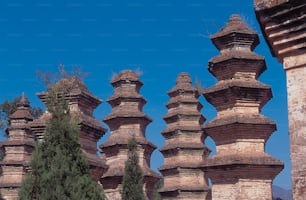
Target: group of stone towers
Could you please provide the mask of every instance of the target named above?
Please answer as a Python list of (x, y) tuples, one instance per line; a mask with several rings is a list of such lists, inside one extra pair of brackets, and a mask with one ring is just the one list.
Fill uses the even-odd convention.
[[(260, 114), (261, 108), (269, 101), (272, 96), (271, 88), (257, 80), (266, 67), (264, 58), (254, 53), (254, 49), (259, 43), (258, 35), (247, 27), (237, 15), (233, 15), (223, 29), (212, 37), (213, 44), (220, 50), (220, 54), (209, 61), (208, 69), (219, 81), (213, 86), (204, 90), (203, 95), (217, 110), (217, 117), (203, 125), (205, 119), (201, 112), (202, 106), (198, 99), (201, 94), (193, 85), (190, 77), (186, 72), (178, 75), (175, 86), (168, 92), (170, 99), (166, 105), (168, 111), (164, 118), (167, 124), (166, 128), (162, 132), (166, 142), (160, 150), (164, 157), (164, 163), (160, 168), (164, 183), (163, 187), (159, 191), (163, 199), (201, 200), (242, 199), (261, 200), (272, 199), (271, 187), (273, 179), (283, 169), (283, 163), (265, 153), (265, 144), (272, 133), (277, 129), (274, 122)], [(115, 76), (111, 83), (114, 88), (114, 94), (107, 100), (112, 108), (112, 112), (102, 120), (109, 126), (110, 135), (107, 141), (100, 146), (103, 157), (98, 157), (96, 153), (96, 144), (99, 138), (103, 136), (106, 130), (98, 121), (93, 118), (93, 111), (101, 102), (98, 98), (92, 95), (84, 84), (78, 78), (63, 79), (54, 86), (59, 87), (70, 88), (65, 91), (71, 114), (79, 116), (80, 134), (80, 141), (82, 149), (90, 165), (90, 171), (93, 178), (101, 183), (108, 198), (112, 200), (122, 199), (120, 193), (125, 162), (128, 154), (127, 146), (129, 139), (133, 138), (137, 141), (140, 164), (144, 174), (144, 187), (147, 198), (151, 199), (153, 187), (161, 177), (150, 168), (150, 158), (152, 153), (157, 147), (145, 139), (146, 127), (152, 120), (142, 111), (146, 101), (139, 93), (143, 84), (136, 73), (127, 69)], [(46, 121), (52, 117), (47, 110), (39, 119), (33, 120), (29, 112), (29, 104), (26, 98), (22, 96), (16, 112), (10, 116), (10, 124), (8, 130), (8, 141), (1, 143), (5, 151), (5, 156), (1, 163), (0, 189), (3, 197), (8, 200), (16, 199), (18, 189), (22, 180), (28, 169), (28, 164), (35, 140), (43, 139)], [(216, 155), (209, 157), (210, 150), (204, 145), (204, 140), (209, 135), (216, 144)], [(37, 94), (46, 104), (46, 92)], [(208, 179), (211, 179), (212, 187), (208, 186)]]

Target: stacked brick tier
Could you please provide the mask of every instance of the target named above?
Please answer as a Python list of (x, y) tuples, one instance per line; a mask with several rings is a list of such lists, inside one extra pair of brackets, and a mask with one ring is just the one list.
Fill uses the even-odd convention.
[(269, 101), (272, 96), (271, 87), (256, 80), (266, 68), (265, 59), (251, 51), (260, 43), (257, 33), (248, 28), (241, 20), (238, 15), (232, 15), (229, 21), (223, 29), (211, 37), (213, 43), (220, 50), (221, 54), (211, 59), (208, 66), (209, 72), (213, 74), (218, 80), (217, 84), (204, 91), (204, 96), (217, 110), (217, 117), (204, 126), (205, 133), (211, 137), (216, 143), (216, 155), (210, 158), (204, 164), (204, 168), (212, 182), (212, 197), (214, 200), (229, 199), (236, 199), (261, 200), (272, 199), (272, 182), (275, 177), (283, 168), (283, 163), (265, 153), (265, 146), (266, 142), (270, 136), (276, 129), (275, 122), (263, 116), (260, 112), (261, 108)]
[(306, 163), (304, 158), (306, 153), (306, 100), (306, 22), (306, 1), (300, 0), (254, 0), (255, 5), (256, 15), (261, 27), (263, 33), (273, 55), (277, 57), (282, 64), (286, 72), (287, 82), (288, 106), (289, 131), (290, 137), (290, 147), (292, 176), (293, 196), (295, 200), (305, 199), (306, 189)]
[(271, 49), (272, 54), (278, 58), (281, 63), (283, 64), (284, 58), (294, 56), (301, 55), (305, 56), (306, 50), (306, 2), (302, 0), (254, 0), (257, 18), (261, 26), (262, 31)]
[(148, 198), (151, 199), (152, 194), (155, 183), (160, 179), (159, 175), (154, 172), (150, 167), (150, 159), (152, 152), (157, 148), (153, 144), (146, 140), (145, 135), (146, 127), (152, 120), (146, 115), (142, 111), (146, 101), (139, 93), (140, 89), (143, 84), (139, 79), (138, 75), (134, 72), (129, 70), (124, 70), (114, 77), (111, 83), (115, 90), (113, 96), (107, 100), (112, 107), (112, 113), (105, 117), (103, 121), (110, 127), (110, 136), (106, 142), (101, 145), (102, 152), (106, 159), (106, 163), (109, 167), (108, 169), (101, 179), (105, 192), (109, 199), (116, 200), (122, 199), (120, 192), (121, 188), (122, 178), (124, 174), (125, 163), (128, 155), (128, 149), (127, 145), (130, 139), (134, 137), (138, 144), (139, 164), (143, 171), (144, 177), (144, 190)]
[(34, 148), (35, 143), (35, 139), (30, 129), (29, 122), (33, 121), (33, 118), (29, 110), (29, 102), (26, 97), (22, 95), (16, 111), (9, 117), (9, 126), (6, 131), (7, 131), (8, 141), (2, 142), (2, 146), (4, 149), (5, 155), (3, 159), (0, 163), (1, 167), (0, 186), (0, 190), (3, 198), (7, 200), (14, 200), (18, 199), (18, 191), (21, 185), (22, 181), (26, 174), (29, 169), (29, 165), (31, 157), (31, 154)]
[[(72, 116), (76, 116), (79, 121), (78, 123), (80, 128), (80, 141), (81, 147), (89, 163), (90, 167), (90, 171), (91, 175), (94, 180), (98, 181), (107, 167), (104, 160), (97, 156), (97, 141), (105, 134), (106, 130), (93, 116), (93, 111), (102, 101), (98, 98), (91, 94), (87, 87), (85, 85), (80, 79), (75, 77), (67, 78), (61, 80), (52, 87), (59, 93), (65, 94), (65, 98), (68, 102), (69, 110)], [(45, 129), (46, 123), (52, 116), (47, 110), (40, 118), (33, 121), (31, 125), (32, 130), (35, 134), (38, 140), (42, 139)], [(42, 93), (38, 93), (38, 97), (45, 103), (47, 102), (47, 96), (48, 92), (44, 92)]]
[(208, 186), (208, 182), (206, 177), (200, 166), (201, 163), (208, 157), (210, 150), (204, 146), (203, 141), (205, 138), (201, 126), (205, 119), (200, 112), (202, 105), (198, 100), (199, 94), (197, 89), (192, 86), (192, 82), (188, 73), (180, 73), (176, 81), (176, 86), (171, 90), (168, 93), (170, 100), (167, 104), (168, 112), (164, 118), (167, 124), (167, 126), (162, 133), (166, 140), (165, 146), (160, 149), (165, 158), (164, 163), (160, 170), (164, 178), (164, 183), (163, 188), (159, 191), (164, 200), (177, 199), (187, 200), (208, 199), (210, 190)]

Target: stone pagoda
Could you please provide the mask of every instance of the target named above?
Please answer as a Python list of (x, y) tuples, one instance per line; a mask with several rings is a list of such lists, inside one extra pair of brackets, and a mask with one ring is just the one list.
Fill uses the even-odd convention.
[(143, 84), (139, 79), (138, 75), (134, 72), (129, 70), (125, 70), (115, 76), (111, 83), (114, 88), (114, 94), (107, 101), (112, 107), (112, 113), (105, 117), (103, 120), (110, 128), (110, 135), (107, 141), (100, 146), (103, 154), (106, 158), (106, 163), (109, 167), (105, 174), (102, 175), (101, 182), (103, 185), (104, 191), (108, 198), (114, 200), (121, 200), (121, 192), (122, 180), (124, 172), (125, 164), (128, 154), (128, 149), (127, 145), (130, 139), (134, 137), (138, 144), (139, 164), (142, 169), (144, 176), (144, 190), (148, 199), (151, 199), (152, 194), (155, 183), (160, 179), (159, 175), (154, 172), (150, 167), (150, 158), (152, 153), (156, 148), (153, 144), (146, 140), (145, 135), (146, 127), (152, 120), (146, 115), (142, 111), (146, 101), (139, 93), (140, 89)]
[(200, 166), (201, 163), (206, 160), (210, 152), (208, 148), (204, 146), (203, 142), (206, 136), (203, 133), (201, 126), (205, 119), (200, 112), (202, 105), (198, 100), (199, 94), (198, 90), (192, 86), (192, 82), (188, 73), (181, 73), (177, 78), (175, 87), (167, 93), (169, 94), (170, 100), (167, 104), (168, 112), (164, 118), (168, 126), (162, 132), (162, 134), (166, 140), (165, 146), (160, 149), (160, 150), (164, 156), (164, 165), (159, 168), (164, 178), (164, 184), (160, 191), (161, 196), (164, 200), (169, 199), (173, 200), (177, 199), (186, 200), (201, 200), (210, 199), (210, 190), (208, 186), (208, 181)]
[(306, 13), (306, 1), (300, 0), (254, 0), (254, 4), (257, 18), (264, 36), (269, 46), (271, 52), (283, 66), (286, 73), (287, 85), (288, 113), (289, 125), (290, 148), (292, 183), (293, 197), (296, 200), (304, 200), (306, 192), (306, 163), (305, 159), (306, 151), (306, 94)]
[[(96, 107), (102, 102), (99, 98), (94, 96), (80, 79), (75, 77), (70, 78), (65, 78), (56, 83), (53, 87), (57, 92), (65, 95), (65, 99), (69, 102), (68, 103), (69, 110), (72, 116), (76, 116), (79, 120), (80, 134), (80, 143), (84, 154), (88, 161), (90, 168), (90, 174), (94, 180), (98, 181), (107, 167), (105, 164), (105, 160), (97, 156), (97, 141), (105, 134), (106, 130), (93, 116), (93, 112)], [(52, 117), (50, 113), (47, 110), (40, 118), (33, 121), (31, 127), (33, 132), (39, 140), (43, 138), (44, 133), (47, 121)], [(43, 92), (37, 94), (40, 99), (46, 104), (47, 100), (47, 96), (48, 92)]]
[(203, 165), (207, 175), (212, 180), (212, 199), (217, 200), (232, 199), (265, 200), (272, 199), (272, 182), (275, 177), (283, 168), (283, 162), (276, 159), (265, 153), (265, 144), (272, 133), (276, 130), (276, 126), (275, 122), (260, 114), (262, 108), (272, 97), (271, 87), (256, 80), (266, 68), (266, 66), (264, 58), (251, 51), (259, 44), (259, 39), (257, 33), (248, 28), (238, 15), (232, 15), (224, 28), (219, 32), (211, 36), (212, 41), (219, 50), (221, 54), (211, 59), (208, 68), (209, 72), (217, 78), (218, 82), (213, 86), (204, 91), (204, 97), (217, 109), (217, 117), (204, 126), (205, 133), (211, 137), (216, 144), (216, 155), (210, 158)]
[(1, 167), (0, 186), (0, 191), (3, 198), (7, 200), (16, 200), (18, 196), (19, 189), (24, 178), (29, 168), (31, 158), (31, 154), (34, 149), (35, 142), (35, 138), (30, 129), (29, 123), (33, 120), (33, 118), (29, 110), (29, 102), (23, 93), (20, 99), (20, 101), (17, 106), (17, 110), (13, 114), (9, 116), (9, 127), (6, 129), (8, 140), (4, 142), (1, 142), (4, 149), (5, 154), (3, 159), (0, 163)]

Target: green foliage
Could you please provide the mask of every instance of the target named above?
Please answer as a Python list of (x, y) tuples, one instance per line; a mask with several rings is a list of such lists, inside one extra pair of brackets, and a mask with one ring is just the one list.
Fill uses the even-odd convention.
[(59, 63), (58, 66), (58, 72), (53, 72), (49, 71), (43, 72), (39, 70), (36, 72), (39, 78), (46, 87), (48, 89), (52, 87), (58, 82), (63, 79), (75, 77), (80, 78), (78, 79), (82, 80), (87, 77), (89, 73), (85, 72), (83, 72), (81, 67), (77, 65), (74, 65), (70, 66), (71, 70), (66, 70), (64, 65), (61, 63)]
[[(4, 130), (7, 128), (8, 124), (8, 117), (12, 114), (17, 110), (17, 106), (20, 101), (20, 97), (16, 97), (18, 98), (14, 98), (12, 101), (6, 100), (0, 104), (0, 129)], [(30, 108), (30, 112), (34, 118), (37, 118), (41, 116), (43, 112), (41, 108)]]
[(162, 200), (161, 196), (158, 191), (158, 190), (162, 188), (163, 184), (163, 180), (159, 180), (155, 185), (154, 188), (153, 195), (152, 199), (155, 200)]
[(19, 195), (19, 200), (101, 200), (105, 199), (103, 192), (100, 186), (92, 180), (89, 174), (89, 167), (82, 153), (79, 142), (79, 129), (75, 119), (72, 119), (69, 113), (66, 101), (62, 98), (57, 96), (55, 92), (49, 91), (49, 94), (47, 106), (49, 112), (52, 113), (52, 119), (48, 122), (43, 142), (37, 144), (32, 156), (31, 167), (31, 171), (27, 176), (22, 185)]
[(4, 158), (5, 154), (3, 146), (0, 146), (0, 161)]
[(143, 173), (139, 165), (139, 159), (137, 151), (137, 143), (134, 137), (129, 141), (128, 146), (129, 153), (128, 154), (128, 158), (125, 164), (125, 174), (124, 172), (122, 187), (123, 187), (122, 192), (122, 199), (125, 200), (145, 200), (145, 195), (143, 189)]

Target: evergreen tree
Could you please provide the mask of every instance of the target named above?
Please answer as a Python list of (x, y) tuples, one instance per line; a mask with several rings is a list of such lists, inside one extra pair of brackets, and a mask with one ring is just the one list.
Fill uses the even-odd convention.
[[(8, 117), (12, 114), (17, 110), (18, 104), (20, 101), (20, 97), (16, 97), (11, 101), (7, 100), (7, 99), (0, 104), (0, 129), (4, 130), (7, 128), (8, 124)], [(31, 107), (29, 111), (34, 118), (39, 118), (42, 114), (43, 112), (41, 108), (33, 108)]]
[(22, 185), (19, 195), (19, 200), (101, 200), (105, 199), (102, 189), (93, 181), (89, 175), (89, 167), (80, 148), (79, 139), (79, 129), (75, 119), (72, 119), (69, 113), (67, 102), (55, 92), (51, 90), (49, 92), (47, 107), (49, 112), (52, 113), (52, 119), (48, 122), (43, 142), (37, 144), (32, 156), (31, 167), (31, 171), (27, 176)]
[(163, 187), (163, 180), (159, 180), (155, 185), (154, 188), (153, 195), (152, 199), (155, 200), (162, 200), (161, 196), (158, 191), (160, 189)]
[(0, 161), (3, 160), (3, 159), (5, 155), (4, 149), (2, 145), (0, 145)]
[(128, 154), (128, 158), (125, 164), (125, 174), (124, 172), (122, 187), (123, 187), (122, 192), (122, 200), (145, 200), (145, 195), (143, 189), (143, 173), (139, 165), (139, 158), (137, 152), (137, 143), (134, 137), (129, 141), (128, 146), (129, 153)]

